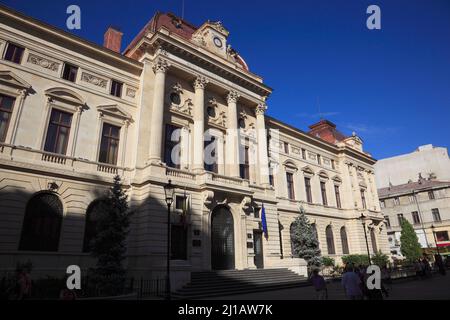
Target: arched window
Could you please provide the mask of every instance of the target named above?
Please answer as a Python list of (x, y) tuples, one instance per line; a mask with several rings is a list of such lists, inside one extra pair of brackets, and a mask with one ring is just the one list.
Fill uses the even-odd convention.
[(51, 193), (41, 193), (32, 197), (29, 201), (26, 207), (25, 215), (23, 224), (19, 250), (40, 251), (58, 251), (59, 242), (63, 213), (63, 205), (57, 196)]
[(294, 249), (295, 245), (294, 240), (295, 229), (295, 225), (293, 222), (290, 226), (290, 232), (291, 248), (291, 253), (292, 257), (298, 257)]
[(345, 254), (349, 254), (349, 249), (347, 235), (345, 226), (344, 228), (343, 226), (340, 230), (341, 241), (342, 245), (342, 253)]
[(378, 249), (377, 250), (376, 235), (374, 229), (371, 229), (370, 233), (372, 246), (373, 253), (377, 253)]
[(96, 237), (97, 222), (99, 218), (99, 214), (104, 211), (105, 204), (104, 200), (94, 200), (88, 207), (86, 212), (85, 229), (83, 245), (83, 252), (90, 252), (91, 250), (92, 240)]
[(326, 228), (326, 238), (327, 242), (328, 254), (332, 255), (335, 254), (335, 247), (334, 242), (333, 233), (331, 225), (328, 225)]
[(312, 226), (311, 227), (312, 229), (314, 234), (317, 241), (319, 240), (318, 237), (317, 227), (315, 223), (314, 223), (310, 225)]

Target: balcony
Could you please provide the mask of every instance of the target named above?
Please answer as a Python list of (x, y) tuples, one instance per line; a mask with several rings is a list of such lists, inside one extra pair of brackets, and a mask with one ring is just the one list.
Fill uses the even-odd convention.
[(74, 175), (80, 176), (85, 175), (91, 175), (102, 176), (108, 179), (115, 175), (127, 176), (131, 169), (91, 161), (84, 159), (71, 157), (59, 154), (51, 153), (20, 146), (15, 146), (4, 144), (0, 144), (0, 161), (8, 165), (24, 169), (29, 169), (54, 172), (54, 173)]

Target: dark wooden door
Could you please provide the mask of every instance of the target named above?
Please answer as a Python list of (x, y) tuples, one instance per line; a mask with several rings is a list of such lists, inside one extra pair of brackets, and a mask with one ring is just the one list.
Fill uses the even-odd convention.
[(232, 213), (225, 207), (218, 207), (212, 212), (211, 233), (211, 262), (213, 270), (224, 270), (235, 269), (234, 229)]

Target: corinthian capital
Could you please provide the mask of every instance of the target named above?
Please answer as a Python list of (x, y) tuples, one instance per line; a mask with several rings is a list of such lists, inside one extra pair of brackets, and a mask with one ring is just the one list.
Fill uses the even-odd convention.
[(193, 87), (194, 85), (194, 89), (205, 89), (206, 85), (210, 82), (209, 81), (206, 77), (202, 76), (199, 76), (194, 80)]
[(227, 96), (227, 100), (228, 104), (233, 103), (237, 103), (238, 100), (240, 96), (238, 93), (239, 92), (234, 91), (230, 91), (228, 95)]
[(168, 69), (170, 65), (169, 64), (167, 60), (161, 58), (157, 58), (153, 63), (153, 70), (155, 74), (158, 73), (165, 73)]
[(261, 103), (259, 104), (258, 104), (255, 110), (255, 114), (258, 116), (259, 115), (264, 115), (267, 110), (268, 107), (267, 106), (265, 103)]

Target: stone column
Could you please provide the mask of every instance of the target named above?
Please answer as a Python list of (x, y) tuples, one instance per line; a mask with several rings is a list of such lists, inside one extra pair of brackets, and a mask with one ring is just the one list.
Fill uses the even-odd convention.
[(168, 69), (169, 65), (167, 61), (161, 58), (159, 58), (153, 62), (153, 70), (155, 74), (153, 98), (153, 107), (151, 117), (150, 147), (149, 159), (151, 164), (157, 164), (161, 163), (162, 153), (162, 149), (164, 114), (164, 105), (165, 83), (166, 73)]
[(228, 107), (228, 125), (226, 139), (226, 168), (228, 168), (227, 174), (233, 177), (240, 177), (239, 170), (239, 160), (238, 137), (238, 129), (237, 106), (237, 102), (240, 96), (236, 91), (230, 91), (227, 97)]
[(270, 184), (269, 179), (269, 167), (268, 158), (267, 141), (267, 137), (265, 125), (265, 119), (264, 115), (267, 109), (267, 105), (263, 103), (257, 106), (255, 111), (256, 115), (256, 124), (258, 147), (258, 164), (259, 168), (260, 182), (263, 187), (269, 187)]
[(194, 122), (193, 159), (193, 171), (197, 173), (204, 171), (204, 111), (205, 107), (204, 104), (205, 88), (208, 82), (206, 78), (202, 76), (198, 76), (194, 82), (195, 95), (194, 108), (194, 116), (193, 114)]

